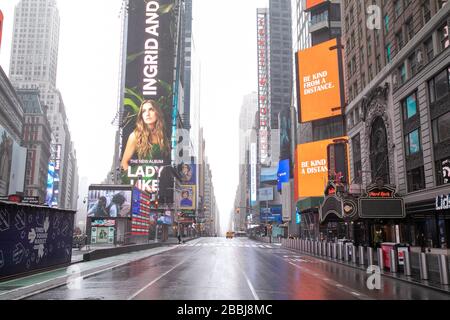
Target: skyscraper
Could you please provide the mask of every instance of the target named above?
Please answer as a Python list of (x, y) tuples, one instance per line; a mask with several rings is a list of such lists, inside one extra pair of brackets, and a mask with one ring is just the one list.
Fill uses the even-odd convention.
[(63, 208), (72, 208), (72, 201), (65, 201), (73, 196), (66, 193), (76, 189), (72, 184), (79, 179), (70, 179), (71, 186), (67, 184), (68, 176), (73, 174), (78, 175), (77, 170), (72, 173), (69, 169), (69, 155), (71, 151), (71, 140), (65, 108), (62, 97), (56, 86), (60, 21), (59, 13), (55, 0), (22, 0), (15, 6), (13, 35), (10, 65), (10, 79), (16, 89), (39, 89), (41, 103), (48, 108), (47, 116), (52, 130), (52, 141), (53, 149), (58, 151), (58, 155), (61, 159), (51, 158), (54, 162), (58, 161), (57, 167), (59, 167), (58, 173), (60, 180), (58, 185), (61, 189), (56, 189), (57, 199), (57, 206)]

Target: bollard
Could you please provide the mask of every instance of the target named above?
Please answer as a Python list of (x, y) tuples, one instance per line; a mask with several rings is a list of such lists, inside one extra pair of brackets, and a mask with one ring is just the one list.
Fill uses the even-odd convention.
[(448, 262), (446, 256), (447, 255), (439, 255), (438, 258), (439, 265), (440, 279), (442, 285), (448, 285), (449, 283), (448, 266)]
[(374, 265), (373, 258), (373, 248), (371, 247), (367, 247), (367, 253), (368, 265), (369, 267)]
[(428, 271), (426, 254), (424, 253), (420, 253), (419, 258), (420, 277), (421, 277), (422, 280), (428, 280)]
[(408, 250), (404, 252), (404, 275), (407, 276), (411, 276), (411, 267), (410, 258), (410, 254), (409, 250)]
[(354, 264), (358, 263), (357, 262), (356, 246), (355, 245), (352, 245), (352, 263)]
[(380, 271), (383, 271), (384, 269), (384, 267), (383, 252), (381, 248), (379, 248), (377, 249), (378, 265), (380, 269)]
[(325, 258), (327, 255), (327, 243), (325, 240), (322, 245), (323, 246), (322, 250), (322, 254)]
[(349, 252), (348, 247), (349, 249), (348, 245), (345, 244), (344, 247), (344, 261), (347, 262), (349, 261)]
[(297, 250), (300, 251), (300, 239), (298, 239), (296, 240), (297, 244)]
[(338, 260), (343, 260), (343, 248), (342, 243), (339, 243), (338, 246)]
[(318, 256), (321, 256), (322, 254), (322, 244), (319, 240), (318, 247)]
[(314, 253), (316, 256), (319, 255), (318, 249), (319, 245), (319, 242), (317, 241), (315, 241), (315, 253)]
[(331, 253), (332, 244), (330, 243), (327, 244), (327, 249), (328, 257), (331, 258), (332, 258), (332, 251)]
[(364, 248), (363, 246), (359, 246), (359, 265), (363, 265), (365, 264), (364, 257)]
[(304, 241), (302, 238), (300, 241), (300, 250), (303, 251), (304, 251)]
[(395, 249), (391, 249), (390, 252), (390, 272), (393, 273), (397, 273), (398, 271), (398, 257), (397, 253)]
[(337, 258), (337, 244), (335, 243), (333, 243), (333, 253), (332, 258), (335, 259)]

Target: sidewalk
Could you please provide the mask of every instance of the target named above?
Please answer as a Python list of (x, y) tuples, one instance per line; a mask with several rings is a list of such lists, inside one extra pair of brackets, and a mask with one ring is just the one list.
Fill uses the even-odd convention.
[[(450, 285), (445, 285), (427, 280), (423, 280), (415, 278), (411, 276), (405, 276), (402, 272), (396, 273), (392, 273), (386, 270), (382, 270), (380, 275), (384, 276), (412, 284), (417, 285), (449, 294), (450, 294)], [(343, 265), (363, 271), (367, 271), (367, 266), (362, 266), (356, 263), (350, 262), (340, 261), (340, 260), (323, 256), (319, 256), (311, 253), (292, 248), (287, 247), (282, 244), (282, 248), (293, 251), (319, 259)], [(374, 261), (375, 264), (375, 258)]]
[[(0, 300), (19, 300), (35, 294), (68, 284), (72, 281), (79, 277), (84, 278), (92, 276), (99, 273), (118, 268), (131, 262), (137, 261), (175, 249), (177, 246), (172, 241), (156, 248), (123, 254), (98, 260), (90, 261), (81, 261), (74, 263), (70, 266), (21, 278), (0, 282)], [(80, 255), (87, 253), (89, 251), (81, 251), (81, 254), (76, 254), (71, 261), (77, 261)]]

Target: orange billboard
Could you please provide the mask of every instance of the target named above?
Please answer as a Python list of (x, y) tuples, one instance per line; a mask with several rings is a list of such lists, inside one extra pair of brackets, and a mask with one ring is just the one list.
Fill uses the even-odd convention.
[(299, 116), (299, 122), (303, 123), (330, 117), (341, 115), (341, 106), (343, 106), (343, 88), (339, 60), (341, 54), (337, 39), (333, 39), (297, 53), (297, 77)]
[(329, 173), (328, 170), (328, 164), (327, 147), (332, 144), (337, 140), (343, 139), (347, 139), (347, 137), (343, 137), (339, 138), (336, 138), (303, 144), (297, 146), (296, 154), (295, 183), (297, 199), (311, 197), (323, 197), (325, 188), (328, 182)]
[(320, 4), (325, 2), (327, 0), (306, 0), (306, 6), (305, 10), (308, 10)]
[(0, 9), (0, 47), (1, 49), (2, 35), (3, 23), (3, 19), (4, 19), (2, 11)]

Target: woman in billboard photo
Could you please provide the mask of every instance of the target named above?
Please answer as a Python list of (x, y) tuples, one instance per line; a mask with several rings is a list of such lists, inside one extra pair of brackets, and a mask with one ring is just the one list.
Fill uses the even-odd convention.
[(144, 160), (163, 159), (170, 154), (170, 147), (169, 142), (165, 135), (166, 131), (163, 112), (156, 102), (152, 100), (146, 100), (142, 102), (137, 118), (135, 130), (129, 136), (123, 156), (121, 164), (122, 169), (127, 171), (129, 166), (129, 161), (132, 159)]

